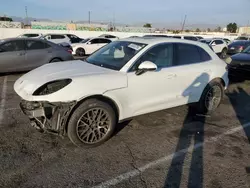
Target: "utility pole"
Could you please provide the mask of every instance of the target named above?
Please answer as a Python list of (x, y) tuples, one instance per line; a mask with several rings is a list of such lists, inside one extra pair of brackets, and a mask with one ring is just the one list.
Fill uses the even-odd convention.
[(88, 14), (89, 20), (89, 25), (91, 21), (91, 12), (89, 10)]
[(28, 10), (27, 6), (25, 6), (25, 10), (26, 18), (26, 25), (28, 25)]
[(183, 32), (185, 25), (187, 15), (185, 15), (182, 27), (181, 32)]
[(115, 30), (115, 11), (113, 14), (113, 30)]

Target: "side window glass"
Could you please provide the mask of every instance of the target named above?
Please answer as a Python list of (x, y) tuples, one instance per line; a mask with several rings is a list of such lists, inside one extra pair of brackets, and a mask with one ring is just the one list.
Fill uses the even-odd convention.
[(224, 43), (220, 40), (215, 40), (216, 45), (222, 44)]
[(4, 44), (1, 46), (0, 47), (0, 48), (2, 52), (7, 52), (20, 51), (24, 50), (24, 44), (22, 40), (17, 40), (19, 41), (14, 41), (8, 42)]
[(96, 44), (100, 43), (99, 39), (94, 39), (89, 42), (92, 44)]
[(148, 50), (135, 64), (132, 68), (131, 71), (135, 71), (142, 62), (146, 61), (150, 61), (156, 64), (158, 68), (164, 68), (169, 67), (173, 65), (173, 44), (161, 44), (163, 45), (159, 45)]
[(200, 54), (201, 60), (202, 61), (204, 62), (207, 61), (211, 60), (211, 58), (209, 54), (203, 49), (199, 47), (197, 47)]
[(32, 50), (45, 49), (46, 48), (45, 43), (38, 41), (36, 41), (28, 40), (26, 44), (27, 44), (27, 50)]
[(176, 64), (179, 65), (186, 65), (196, 63), (200, 63), (201, 61), (201, 59), (197, 46), (188, 44), (180, 43), (178, 44), (177, 45), (177, 60)]

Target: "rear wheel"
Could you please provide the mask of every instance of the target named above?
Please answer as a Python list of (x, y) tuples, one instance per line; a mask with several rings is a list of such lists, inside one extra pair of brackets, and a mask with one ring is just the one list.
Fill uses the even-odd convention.
[(54, 58), (56, 59), (52, 59), (50, 62), (50, 63), (59, 62), (62, 60), (58, 58)]
[(76, 55), (79, 56), (83, 57), (84, 56), (86, 55), (85, 50), (82, 48), (78, 48), (76, 51)]
[(224, 90), (222, 85), (221, 82), (217, 81), (211, 81), (206, 87), (203, 92), (199, 102), (198, 105), (198, 110), (200, 113), (209, 114), (213, 112), (217, 109), (221, 102), (224, 94)]
[(94, 147), (99, 145), (103, 143), (109, 139), (112, 135), (114, 131), (116, 123), (116, 118), (115, 113), (112, 107), (108, 104), (104, 102), (100, 101), (96, 99), (89, 99), (81, 104), (74, 112), (70, 118), (67, 131), (68, 132), (68, 136), (72, 142), (76, 145), (86, 147)]

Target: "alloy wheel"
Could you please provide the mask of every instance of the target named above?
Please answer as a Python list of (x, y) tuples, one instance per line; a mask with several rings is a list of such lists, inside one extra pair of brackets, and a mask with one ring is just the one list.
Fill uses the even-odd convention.
[(216, 109), (219, 105), (222, 97), (222, 92), (220, 86), (216, 85), (214, 86), (212, 86), (207, 93), (205, 99), (205, 107), (206, 107), (208, 111), (212, 111)]
[(101, 108), (92, 108), (83, 114), (79, 119), (77, 123), (76, 130), (78, 138), (84, 143), (91, 144), (93, 144), (99, 142), (104, 139), (110, 130), (111, 124), (111, 119), (108, 113), (105, 109)]

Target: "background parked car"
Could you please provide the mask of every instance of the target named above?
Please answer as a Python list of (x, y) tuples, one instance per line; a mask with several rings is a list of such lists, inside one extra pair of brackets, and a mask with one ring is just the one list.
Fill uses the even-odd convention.
[(204, 38), (200, 36), (196, 36), (196, 38), (200, 39), (198, 40), (204, 39)]
[(49, 41), (56, 43), (61, 43), (65, 42), (70, 44), (73, 43), (78, 43), (83, 40), (83, 39), (76, 36), (77, 35), (69, 34), (47, 34), (43, 36), (43, 38)]
[(239, 53), (241, 52), (249, 46), (250, 46), (250, 41), (246, 40), (238, 40), (233, 42), (229, 45), (228, 46), (228, 54), (232, 55), (233, 54)]
[(43, 35), (38, 33), (27, 33), (25, 34), (20, 35), (16, 38), (39, 38), (43, 37)]
[(209, 45), (213, 48), (214, 52), (222, 58), (225, 58), (227, 54), (228, 48), (227, 43), (222, 39), (201, 39), (203, 40), (199, 40), (203, 43), (205, 43)]
[(0, 40), (0, 73), (9, 72), (27, 71), (38, 67), (44, 64), (52, 62), (64, 61), (73, 59), (72, 55), (66, 48), (45, 40), (25, 38), (14, 38), (12, 39)]
[(142, 37), (170, 37), (167, 35), (145, 35)]
[(110, 39), (110, 40), (114, 41), (119, 39), (119, 37), (112, 35), (106, 34), (102, 34), (104, 35), (100, 35), (99, 37), (104, 38)]
[(229, 76), (234, 79), (236, 78), (239, 79), (249, 79), (250, 77), (250, 46), (249, 46), (240, 53), (236, 54), (232, 56), (231, 57), (231, 62), (228, 66), (229, 70)]
[(250, 36), (240, 36), (235, 39), (236, 40), (250, 40)]
[(82, 56), (88, 55), (91, 54), (102, 47), (111, 42), (113, 41), (111, 40), (106, 38), (102, 38), (98, 37), (99, 38), (89, 38), (82, 41), (80, 42), (82, 43), (77, 43), (72, 45), (73, 49), (73, 55)]
[(189, 40), (195, 41), (199, 41), (200, 39), (195, 36), (186, 36), (174, 35), (176, 36), (172, 36), (172, 38), (184, 39)]
[(226, 38), (213, 38), (215, 39), (219, 39), (223, 40), (229, 45), (231, 42), (232, 41)]

